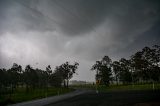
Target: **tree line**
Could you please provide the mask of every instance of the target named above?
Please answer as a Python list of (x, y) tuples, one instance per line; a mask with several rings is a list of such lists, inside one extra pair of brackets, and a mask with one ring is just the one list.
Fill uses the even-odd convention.
[[(142, 83), (146, 82), (147, 83), (160, 82), (160, 46), (156, 45), (155, 45), (150, 48), (151, 47), (145, 47), (141, 50), (132, 55), (129, 59), (121, 58), (120, 60), (116, 61), (112, 61), (109, 56), (104, 56), (101, 60), (97, 61), (96, 62), (91, 68), (91, 70), (95, 70), (96, 72), (95, 78), (98, 83), (101, 84), (108, 86), (111, 82), (115, 81), (117, 85), (121, 83), (124, 84)], [(10, 69), (0, 69), (0, 93), (4, 92), (8, 92), (12, 93), (19, 87), (25, 87), (27, 92), (31, 90), (33, 90), (37, 88), (43, 88), (47, 89), (49, 87), (61, 87), (63, 83), (63, 87), (68, 87), (69, 81), (73, 76), (73, 74), (75, 74), (77, 69), (79, 65), (80, 64), (76, 62), (73, 64), (68, 63), (70, 62), (66, 62), (59, 66), (58, 66), (53, 70), (52, 70), (50, 65), (47, 66), (45, 70), (34, 68), (30, 65), (27, 65), (24, 70), (23, 68), (22, 70), (22, 66), (15, 63), (13, 65)]]
[(155, 45), (151, 47), (145, 47), (141, 50), (132, 55), (129, 59), (121, 58), (120, 60), (116, 61), (112, 61), (109, 56), (104, 56), (100, 61), (96, 61), (96, 63), (92, 66), (91, 70), (95, 70), (96, 72), (96, 77), (95, 75), (96, 80), (99, 84), (103, 84), (107, 86), (112, 82), (115, 81), (117, 85), (120, 83), (125, 84), (144, 83), (149, 83), (160, 82), (160, 46), (156, 45)]
[(19, 87), (23, 87), (26, 88), (26, 92), (33, 90), (37, 88), (43, 88), (47, 89), (49, 87), (61, 87), (63, 82), (63, 86), (66, 87), (68, 87), (68, 83), (69, 81), (73, 76), (73, 74), (75, 74), (79, 64), (76, 62), (73, 64), (68, 63), (70, 62), (66, 62), (59, 66), (55, 66), (57, 67), (52, 71), (51, 67), (49, 64), (46, 68), (46, 70), (42, 70), (37, 68), (35, 70), (31, 65), (27, 65), (23, 71), (22, 66), (17, 64), (18, 63), (13, 63), (13, 66), (9, 69), (4, 69), (6, 68), (0, 69), (0, 93), (4, 93), (6, 94), (7, 92), (12, 93)]

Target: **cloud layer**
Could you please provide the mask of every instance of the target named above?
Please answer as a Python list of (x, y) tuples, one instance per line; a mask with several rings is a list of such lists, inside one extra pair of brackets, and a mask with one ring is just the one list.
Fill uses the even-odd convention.
[(80, 63), (79, 70), (79, 75), (75, 76), (74, 79), (83, 80), (94, 81), (94, 72), (90, 72), (91, 67), (95, 61), (101, 58), (105, 55), (109, 55), (114, 61), (122, 57), (128, 57), (135, 52), (145, 46), (150, 46), (156, 44), (160, 44), (160, 2), (155, 0), (154, 1), (146, 0), (133, 0), (125, 0), (121, 1), (117, 0), (110, 1), (110, 0), (66, 0), (44, 0), (46, 1), (38, 0), (6, 0), (4, 1), (0, 1), (0, 67), (11, 67), (12, 63), (16, 62), (23, 65), (30, 64), (35, 67), (43, 68), (44, 70), (49, 63), (53, 68), (57, 65), (59, 65), (66, 61), (70, 61), (72, 62), (76, 61)]

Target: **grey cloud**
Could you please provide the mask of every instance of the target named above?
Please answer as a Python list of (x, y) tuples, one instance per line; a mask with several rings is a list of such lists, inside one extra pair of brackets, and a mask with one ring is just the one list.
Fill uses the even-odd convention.
[[(12, 28), (15, 24), (14, 30), (20, 29), (20, 27), (22, 31), (23, 29), (28, 30), (40, 30), (38, 31), (45, 30), (55, 30), (55, 29), (66, 34), (67, 35), (77, 35), (81, 34), (81, 35), (86, 32), (94, 30), (93, 26), (94, 27), (95, 27), (105, 20), (106, 13), (107, 7), (108, 9), (107, 2), (103, 0), (100, 2), (97, 0), (87, 0), (89, 1), (82, 0), (78, 1), (72, 0), (68, 1), (60, 0), (61, 1), (56, 0), (50, 1), (51, 0), (42, 1), (38, 0), (33, 2), (34, 1), (29, 0), (25, 1), (18, 0), (14, 0), (12, 1), (3, 3), (4, 7), (2, 8), (5, 10), (3, 14), (6, 18), (1, 20), (5, 21), (7, 20), (8, 21), (1, 25), (6, 26), (4, 29), (7, 28), (14, 29)], [(17, 23), (17, 19), (18, 17), (18, 21)], [(6, 7), (9, 6), (9, 8)]]
[[(146, 1), (145, 0), (145, 5), (143, 0), (141, 1), (130, 1), (126, 0), (122, 1), (118, 1), (114, 0), (115, 1), (101, 0), (100, 2), (97, 0), (71, 0), (67, 1), (63, 0), (52, 0), (54, 1), (47, 0), (43, 1), (39, 0), (31, 1), (33, 0), (23, 0), (25, 1), (17, 0), (13, 0), (13, 1), (6, 3), (3, 4), (7, 6), (2, 7), (6, 9), (4, 14), (6, 18), (7, 19), (3, 19), (8, 22), (0, 25), (4, 25), (0, 27), (7, 26), (3, 29), (9, 28), (15, 31), (20, 29), (23, 30), (38, 30), (40, 31), (49, 30), (51, 31), (56, 30), (66, 35), (82, 35), (91, 31), (96, 31), (96, 28), (102, 23), (107, 19), (105, 18), (113, 19), (114, 22), (111, 24), (117, 23), (121, 28), (115, 30), (127, 31), (131, 29), (136, 29), (138, 28), (133, 26), (136, 26), (134, 22), (145, 25), (145, 20), (148, 20), (144, 17), (150, 17), (152, 18), (157, 17), (157, 9), (159, 7), (154, 5), (157, 3)], [(9, 5), (11, 6), (8, 8), (6, 7)], [(128, 25), (130, 29), (126, 29), (128, 28)]]
[[(145, 46), (149, 46), (155, 43), (160, 44), (159, 34), (160, 18), (160, 5), (159, 1), (141, 0), (142, 1), (136, 0), (133, 1), (129, 0), (114, 0), (110, 1), (106, 0), (99, 1), (99, 0), (47, 0), (44, 1), (40, 0), (8, 0), (6, 1), (0, 1), (0, 67), (4, 67), (8, 66), (10, 67), (13, 62), (16, 62), (24, 65), (29, 64), (42, 68), (49, 64), (53, 67), (62, 63), (66, 61), (78, 61), (80, 64), (79, 71), (79, 75), (75, 77), (75, 79), (90, 80), (94, 80), (93, 75), (90, 79), (89, 71), (92, 64), (97, 60), (101, 58), (105, 55), (109, 55), (114, 60), (118, 59), (121, 57), (129, 57), (133, 53)], [(38, 65), (34, 64), (38, 61)], [(88, 72), (86, 75), (86, 71)]]
[(2, 6), (0, 12), (1, 15), (0, 20), (1, 18), (0, 23), (1, 33), (3, 32), (10, 31), (14, 32), (25, 31), (31, 31), (35, 30), (42, 31), (42, 32), (48, 30), (55, 30), (55, 28), (52, 22), (41, 13), (31, 8), (27, 5), (20, 2), (16, 0), (6, 0), (1, 3)]
[[(144, 35), (142, 36), (145, 32), (148, 32), (151, 28), (155, 26), (155, 24), (159, 21), (160, 15), (158, 4), (159, 3), (149, 2), (138, 2), (132, 1), (131, 4), (128, 0), (128, 2), (119, 2), (113, 5), (112, 5), (113, 10), (111, 10), (112, 12), (106, 17), (106, 21), (99, 27), (98, 27), (94, 33), (90, 33), (87, 37), (78, 40), (78, 39), (74, 41), (72, 45), (74, 49), (73, 50), (73, 54), (78, 55), (80, 55), (88, 59), (93, 60), (100, 58), (105, 55), (109, 55), (116, 58), (123, 57), (128, 57), (132, 53), (136, 51), (136, 49), (144, 47), (148, 43), (141, 43), (138, 45), (135, 44), (138, 38), (140, 42), (145, 41), (147, 42), (151, 39)], [(158, 32), (158, 30), (154, 32), (160, 33)], [(152, 36), (152, 34), (151, 34), (147, 36)], [(135, 45), (135, 47), (132, 46)]]

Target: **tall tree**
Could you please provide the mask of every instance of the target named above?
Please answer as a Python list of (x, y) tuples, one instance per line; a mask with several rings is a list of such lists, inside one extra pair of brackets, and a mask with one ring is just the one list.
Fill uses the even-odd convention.
[(29, 87), (33, 89), (35, 89), (38, 84), (38, 75), (35, 69), (34, 69), (29, 65), (27, 65), (25, 69), (24, 75), (25, 79), (25, 81), (27, 88), (26, 88), (28, 92), (29, 88)]
[(124, 58), (121, 58), (119, 62), (120, 62), (121, 69), (120, 74), (120, 80), (124, 83), (122, 84), (127, 84), (131, 82), (132, 80), (130, 66), (130, 61)]
[(72, 65), (68, 63), (70, 62), (65, 62), (65, 63), (61, 65), (58, 67), (57, 66), (57, 70), (59, 70), (62, 76), (64, 84), (64, 87), (68, 87), (69, 79), (70, 79), (74, 76), (72, 75), (75, 74), (79, 64), (76, 62)]
[(61, 87), (61, 85), (64, 79), (63, 78), (63, 74), (59, 66), (56, 66), (55, 70), (54, 71), (51, 75), (50, 85), (51, 84), (53, 86), (57, 87)]
[(138, 52), (137, 52), (133, 55), (131, 56), (131, 60), (132, 74), (134, 82), (137, 81), (142, 81), (140, 80), (145, 79), (143, 78), (148, 76), (145, 76), (143, 72), (144, 72), (144, 71), (148, 65), (148, 64), (142, 57), (143, 53), (140, 51)]
[(116, 83), (118, 86), (119, 78), (120, 78), (121, 66), (119, 62), (118, 61), (114, 61), (112, 64), (113, 70), (115, 77)]
[(107, 85), (105, 86), (109, 86), (110, 82), (112, 79), (111, 74), (112, 76), (111, 67), (112, 62), (111, 59), (107, 56), (105, 56), (101, 59), (103, 60), (97, 61), (96, 62), (92, 67), (91, 70), (95, 70), (96, 72), (96, 80), (97, 80), (102, 84)]
[(9, 79), (6, 69), (2, 68), (4, 69), (0, 69), (0, 96), (1, 94), (1, 93), (5, 92), (7, 88), (5, 88), (9, 85), (8, 80), (9, 80), (8, 77)]
[(49, 84), (51, 78), (50, 77), (52, 73), (52, 70), (50, 65), (49, 64), (46, 68), (47, 76), (47, 86), (48, 88)]
[(151, 48), (149, 47), (145, 47), (140, 51), (138, 52), (133, 55), (132, 54), (131, 60), (132, 64), (131, 64), (135, 74), (137, 75), (134, 75), (138, 77), (137, 78), (140, 82), (140, 80), (143, 81), (156, 81), (160, 80), (160, 69), (159, 65), (160, 61), (160, 47), (156, 45)]
[(10, 86), (12, 93), (13, 91), (18, 85), (21, 81), (21, 77), (22, 67), (16, 63), (13, 63), (13, 67), (12, 65), (11, 69), (7, 70), (7, 71), (9, 78)]
[(152, 81), (158, 81), (160, 78), (159, 79), (160, 74), (160, 70), (158, 69), (160, 69), (159, 65), (160, 61), (160, 54), (159, 50), (160, 52), (160, 47), (156, 45), (154, 46), (153, 47), (153, 48), (146, 47), (142, 49), (143, 55), (143, 59), (147, 62), (148, 66), (147, 64), (146, 69), (148, 71), (148, 75)]

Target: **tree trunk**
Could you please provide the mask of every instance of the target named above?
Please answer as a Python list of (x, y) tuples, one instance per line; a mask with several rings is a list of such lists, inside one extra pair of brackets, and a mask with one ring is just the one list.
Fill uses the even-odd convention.
[(116, 85), (118, 85), (118, 79), (116, 75)]
[(67, 89), (68, 87), (69, 80), (67, 78)]
[(29, 87), (27, 83), (26, 85), (26, 93), (30, 92), (29, 91)]
[(64, 87), (66, 87), (66, 83), (64, 78)]
[(13, 91), (14, 87), (13, 89), (13, 84), (11, 84), (11, 92), (13, 95)]

